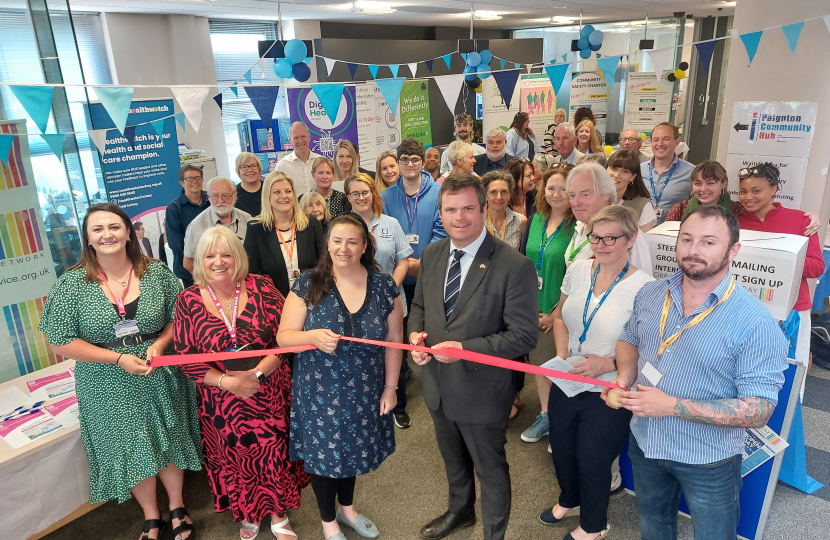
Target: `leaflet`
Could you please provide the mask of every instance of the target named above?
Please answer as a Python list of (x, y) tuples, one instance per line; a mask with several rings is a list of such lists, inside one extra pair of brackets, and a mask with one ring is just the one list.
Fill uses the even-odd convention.
[(34, 404), (34, 400), (32, 399), (16, 386), (12, 385), (0, 391), (0, 417), (12, 414), (15, 410), (19, 410), (30, 407)]
[(0, 423), (0, 437), (14, 449), (18, 449), (62, 428), (64, 426), (49, 414), (42, 411), (37, 411), (8, 421)]
[(743, 477), (788, 447), (788, 443), (767, 426), (760, 428), (750, 428), (745, 431), (745, 448), (743, 453), (742, 468), (741, 473)]
[(77, 396), (73, 395), (49, 405), (44, 406), (44, 410), (50, 414), (65, 427), (70, 427), (79, 424), (79, 410)]
[[(552, 383), (558, 386), (567, 397), (572, 397), (586, 391), (592, 391), (596, 389), (603, 389), (600, 386), (591, 384), (578, 382), (551, 377), (547, 377)], [(563, 372), (568, 372), (572, 370), (573, 366), (558, 356), (544, 363), (541, 367)]]
[(75, 380), (73, 371), (68, 370), (60, 373), (39, 378), (31, 381), (27, 381), (27, 388), (32, 398), (36, 401), (44, 401), (52, 399), (75, 392)]

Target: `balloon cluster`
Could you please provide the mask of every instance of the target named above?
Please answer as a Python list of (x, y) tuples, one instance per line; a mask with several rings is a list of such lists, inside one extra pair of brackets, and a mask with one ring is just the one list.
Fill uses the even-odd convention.
[(473, 51), (468, 54), (466, 60), (466, 65), (463, 71), (465, 75), (465, 80), (468, 87), (478, 93), (482, 92), (482, 79), (489, 78), (491, 69), (490, 64), (493, 58), (490, 51), (485, 49), (479, 52)]
[(686, 62), (681, 62), (676, 70), (672, 73), (668, 73), (665, 77), (669, 82), (673, 82), (677, 80), (683, 80), (686, 76), (686, 72), (689, 68), (689, 64)]
[(286, 79), (293, 78), (300, 82), (305, 82), (310, 78), (311, 72), (309, 67), (304, 61), (307, 56), (307, 48), (304, 42), (298, 39), (292, 39), (285, 44), (284, 49), (284, 57), (276, 59), (273, 66), (274, 73), (279, 78)]
[(579, 51), (579, 54), (582, 59), (586, 59), (590, 58), (592, 52), (598, 51), (601, 47), (603, 42), (604, 36), (600, 30), (596, 30), (592, 25), (588, 24), (588, 25), (583, 26), (580, 32), (580, 38), (576, 41), (576, 45)]

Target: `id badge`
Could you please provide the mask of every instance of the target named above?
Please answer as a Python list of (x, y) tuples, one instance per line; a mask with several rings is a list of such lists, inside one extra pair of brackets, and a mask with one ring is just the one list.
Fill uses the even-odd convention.
[(538, 290), (540, 290), (541, 291), (543, 287), (543, 278), (539, 276), (537, 276)]
[(663, 210), (659, 208), (655, 208), (655, 213), (658, 218), (662, 216), (662, 214)]
[(419, 242), (419, 235), (415, 234), (409, 234), (405, 236), (409, 244), (418, 244)]
[(656, 387), (661, 379), (662, 375), (650, 362), (646, 362), (641, 371), (644, 376)]
[(139, 328), (136, 320), (125, 320), (115, 324), (114, 327), (116, 338), (121, 338), (132, 335), (139, 334)]
[(235, 352), (239, 350), (239, 347), (231, 347), (226, 349), (222, 352)]

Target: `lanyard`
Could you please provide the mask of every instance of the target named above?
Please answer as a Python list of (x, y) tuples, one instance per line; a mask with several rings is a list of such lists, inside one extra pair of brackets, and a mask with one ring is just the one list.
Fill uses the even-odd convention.
[(230, 334), (233, 346), (236, 346), (236, 321), (238, 313), (238, 308), (241, 291), (241, 282), (237, 282), (236, 287), (234, 300), (233, 315), (232, 321), (229, 321), (217, 297), (212, 288), (208, 283), (207, 287), (210, 295), (213, 300), (220, 315)]
[(671, 304), (671, 291), (667, 290), (662, 312), (660, 324), (660, 332), (661, 344), (658, 350), (658, 356), (662, 355), (665, 349), (676, 341), (686, 329), (690, 328), (698, 324), (710, 314), (717, 307), (728, 299), (731, 295), (735, 288), (735, 281), (732, 280), (724, 295), (718, 303), (708, 308), (696, 316), (680, 330), (668, 338), (664, 340), (665, 328)]
[(568, 261), (571, 263), (578, 254), (589, 242), (587, 238), (574, 250), (575, 241), (578, 236), (575, 232), (575, 236), (571, 240), (569, 244)]
[(127, 279), (127, 283), (120, 297), (116, 297), (112, 292), (107, 283), (107, 278), (100, 268), (98, 270), (99, 276), (110, 295), (115, 299), (117, 307), (117, 311), (122, 320), (125, 320), (126, 311), (124, 303), (124, 299), (128, 292), (133, 270), (132, 265)]
[[(676, 167), (680, 160), (676, 160), (669, 169), (667, 178), (663, 184), (659, 194), (656, 191), (655, 185), (653, 179), (653, 169), (650, 161), (649, 164), (649, 179), (652, 190), (652, 192), (656, 204), (659, 204), (660, 199), (663, 193), (670, 181), (674, 171)], [(658, 176), (658, 182), (659, 180), (659, 174)]]
[(296, 242), (296, 223), (292, 223), (291, 234), (289, 239), (290, 243), (285, 241), (282, 236), (281, 231), (277, 227), (277, 234), (280, 241), (285, 247), (289, 261), (289, 264), (293, 256), (293, 252), (294, 246)]
[(542, 260), (544, 253), (554, 238), (555, 238), (562, 227), (566, 219), (562, 219), (562, 220), (553, 233), (545, 243), (545, 236), (546, 232), (549, 222), (549, 215), (545, 222), (544, 227), (542, 231), (542, 238), (540, 242), (539, 254), (536, 266), (537, 271), (541, 271), (542, 267)]
[(409, 221), (409, 233), (412, 234), (413, 230), (413, 225), (417, 216), (417, 208), (418, 200), (420, 193), (420, 188), (417, 194), (416, 192), (412, 213), (410, 215), (410, 208), (409, 201), (410, 197), (404, 192), (404, 196), (406, 205), (407, 216)]
[[(487, 217), (487, 225), (489, 230), (493, 236), (496, 236), (496, 232), (488, 212)], [(500, 240), (504, 241), (506, 229), (507, 215), (505, 215), (505, 220), (502, 225), (500, 233)]]
[(583, 314), (583, 331), (579, 339), (579, 344), (578, 351), (581, 351), (582, 344), (586, 341), (587, 333), (594, 317), (606, 299), (610, 294), (618, 282), (622, 279), (629, 269), (630, 263), (627, 262), (625, 266), (611, 285), (601, 297), (597, 306), (588, 317), (588, 311), (600, 267), (599, 263), (593, 274), (590, 289), (586, 298)]

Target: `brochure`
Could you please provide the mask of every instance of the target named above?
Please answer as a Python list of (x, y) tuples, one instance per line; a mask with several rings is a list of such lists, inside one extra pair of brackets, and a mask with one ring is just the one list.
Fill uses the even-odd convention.
[(767, 426), (760, 428), (751, 428), (746, 430), (745, 435), (745, 448), (743, 453), (742, 470), (742, 477), (746, 475), (785, 449), (788, 445), (788, 443)]
[(0, 437), (14, 449), (18, 449), (64, 427), (54, 418), (49, 414), (40, 410), (36, 411), (8, 421), (0, 423)]
[(75, 380), (73, 372), (68, 370), (60, 373), (39, 378), (31, 381), (27, 381), (27, 388), (32, 398), (36, 401), (44, 401), (52, 399), (75, 392)]

